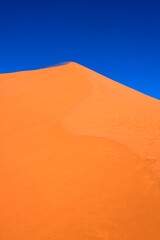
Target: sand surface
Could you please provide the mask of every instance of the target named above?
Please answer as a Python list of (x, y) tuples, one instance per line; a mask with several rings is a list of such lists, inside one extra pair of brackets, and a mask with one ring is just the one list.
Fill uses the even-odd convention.
[(133, 90), (75, 63), (69, 63), (64, 65), (45, 69), (0, 75), (0, 240), (160, 240), (160, 101)]

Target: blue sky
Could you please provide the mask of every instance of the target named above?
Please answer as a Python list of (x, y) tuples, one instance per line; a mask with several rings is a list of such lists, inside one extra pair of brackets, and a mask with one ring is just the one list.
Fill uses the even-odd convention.
[(23, 70), (35, 69), (44, 67), (53, 66), (61, 62), (71, 61), (75, 61), (117, 81), (156, 98), (160, 99), (160, 3), (152, 1), (109, 1), (105, 0), (57, 1), (33, 1), (9, 1), (0, 1), (0, 73), (4, 73)]

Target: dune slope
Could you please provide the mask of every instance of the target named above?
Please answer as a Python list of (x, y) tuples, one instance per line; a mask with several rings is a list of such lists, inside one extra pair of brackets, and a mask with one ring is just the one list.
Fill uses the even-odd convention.
[(45, 69), (0, 75), (0, 187), (1, 191), (0, 204), (0, 240), (102, 240), (160, 240), (160, 234), (160, 139), (160, 101), (138, 92), (107, 78), (76, 63), (69, 63), (64, 65)]

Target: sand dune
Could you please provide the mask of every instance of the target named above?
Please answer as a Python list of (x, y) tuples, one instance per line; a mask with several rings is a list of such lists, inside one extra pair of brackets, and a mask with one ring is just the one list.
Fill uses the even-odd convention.
[(160, 240), (160, 118), (160, 101), (145, 95), (109, 79), (76, 63), (69, 63), (64, 65), (45, 69), (0, 75), (0, 187), (1, 191), (0, 204), (0, 240), (7, 240), (136, 240)]

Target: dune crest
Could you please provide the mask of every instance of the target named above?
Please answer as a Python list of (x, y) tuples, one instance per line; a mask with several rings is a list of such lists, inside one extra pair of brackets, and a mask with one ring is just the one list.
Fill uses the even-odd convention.
[(1, 190), (0, 207), (0, 240), (6, 240), (83, 240), (123, 240), (160, 240), (160, 208), (160, 105), (159, 101), (118, 83), (76, 63), (68, 63), (63, 65), (44, 69), (0, 75), (0, 127), (1, 131), (0, 138), (0, 186)]

